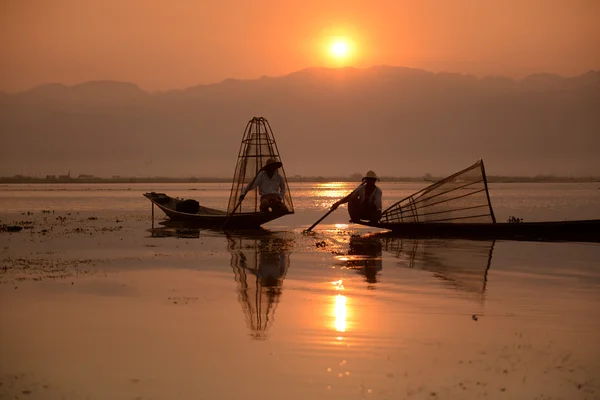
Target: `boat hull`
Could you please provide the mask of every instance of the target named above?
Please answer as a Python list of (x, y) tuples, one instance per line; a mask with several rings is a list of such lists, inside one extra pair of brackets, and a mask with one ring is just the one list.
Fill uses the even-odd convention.
[(425, 223), (421, 222), (411, 223), (379, 223), (373, 224), (358, 222), (361, 224), (390, 230), (398, 236), (412, 237), (458, 238), (473, 239), (517, 240), (542, 241), (568, 241), (591, 242), (600, 242), (600, 220), (579, 220), (573, 221), (524, 222), (516, 223)]
[(198, 213), (193, 214), (179, 211), (176, 210), (176, 204), (178, 200), (164, 194), (152, 192), (143, 194), (148, 199), (165, 213), (172, 221), (183, 222), (189, 226), (222, 229), (258, 229), (261, 225), (291, 213), (265, 213), (261, 212), (243, 213), (238, 213), (231, 215), (224, 211), (200, 206)]

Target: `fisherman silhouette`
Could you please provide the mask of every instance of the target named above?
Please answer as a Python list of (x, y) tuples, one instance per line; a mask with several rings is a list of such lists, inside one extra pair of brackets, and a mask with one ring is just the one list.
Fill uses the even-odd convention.
[(282, 167), (282, 163), (273, 158), (269, 158), (258, 174), (242, 191), (239, 197), (239, 202), (243, 201), (247, 193), (254, 188), (258, 188), (260, 196), (260, 211), (265, 212), (287, 213), (289, 211), (283, 201), (286, 190), (286, 184), (285, 179), (276, 171)]

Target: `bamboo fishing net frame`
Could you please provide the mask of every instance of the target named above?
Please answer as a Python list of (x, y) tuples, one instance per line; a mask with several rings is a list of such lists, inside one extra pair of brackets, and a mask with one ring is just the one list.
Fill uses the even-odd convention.
[[(236, 210), (241, 192), (249, 183), (253, 181), (269, 158), (281, 161), (280, 154), (269, 122), (264, 117), (253, 117), (246, 125), (238, 154), (228, 205), (228, 213), (238, 213), (259, 212), (260, 198), (257, 190), (255, 189), (248, 192), (239, 207)], [(279, 174), (284, 179), (286, 190), (282, 200), (290, 213), (294, 211), (292, 199), (284, 167), (283, 166), (278, 169)]]
[(437, 223), (446, 222), (459, 223), (463, 222), (472, 223), (495, 223), (496, 221), (490, 199), (483, 160), (479, 160), (471, 166), (460, 171), (425, 188), (418, 192), (395, 203), (382, 212), (380, 221), (386, 223), (401, 223), (412, 222)]

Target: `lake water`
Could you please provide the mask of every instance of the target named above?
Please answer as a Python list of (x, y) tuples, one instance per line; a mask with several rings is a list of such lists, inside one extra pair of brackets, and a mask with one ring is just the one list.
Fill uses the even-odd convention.
[[(229, 193), (229, 184), (0, 185), (0, 224), (19, 224), (27, 228), (17, 233), (0, 232), (0, 398), (73, 399), (600, 399), (600, 244), (491, 241), (401, 239), (375, 229), (349, 224), (346, 208), (339, 208), (307, 235), (301, 232), (325, 213), (329, 205), (353, 189), (354, 183), (291, 183), (295, 214), (271, 222), (258, 232), (232, 233), (164, 227), (158, 209), (153, 223), (150, 202), (140, 195), (151, 190), (199, 200), (203, 205), (224, 209)], [(491, 184), (490, 195), (499, 222), (513, 215), (526, 221), (600, 219), (600, 191), (597, 183), (571, 184)], [(382, 183), (384, 207), (426, 186), (419, 183)]]

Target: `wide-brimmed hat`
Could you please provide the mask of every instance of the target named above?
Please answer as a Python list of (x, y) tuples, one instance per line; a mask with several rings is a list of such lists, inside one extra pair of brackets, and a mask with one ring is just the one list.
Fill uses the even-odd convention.
[(371, 170), (366, 173), (366, 174), (363, 178), (362, 177), (363, 181), (367, 179), (374, 179), (378, 181), (379, 179), (375, 172)]
[(273, 158), (269, 158), (266, 162), (262, 169), (266, 169), (270, 167), (275, 169), (278, 168), (282, 167), (282, 163)]

